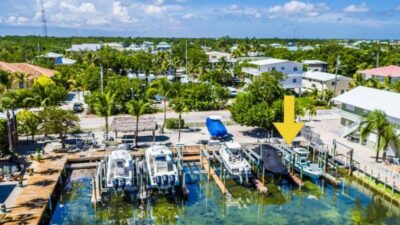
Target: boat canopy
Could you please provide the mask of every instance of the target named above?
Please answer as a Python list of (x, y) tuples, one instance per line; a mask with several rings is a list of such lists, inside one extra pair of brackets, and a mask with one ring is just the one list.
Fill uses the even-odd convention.
[(282, 164), (281, 160), (276, 151), (272, 146), (267, 145), (263, 145), (263, 149), (262, 158), (264, 166), (265, 169), (270, 172), (274, 174), (280, 175), (284, 175), (288, 174), (288, 171), (286, 167)]
[(227, 136), (228, 134), (227, 130), (223, 123), (221, 121), (221, 117), (212, 116), (208, 116), (206, 120), (206, 125), (211, 137), (214, 138), (223, 138)]

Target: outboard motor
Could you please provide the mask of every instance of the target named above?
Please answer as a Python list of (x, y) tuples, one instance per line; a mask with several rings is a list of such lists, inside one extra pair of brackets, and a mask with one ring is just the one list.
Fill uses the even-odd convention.
[(174, 175), (170, 175), (169, 178), (171, 186), (174, 186), (175, 184), (175, 176)]
[(163, 175), (162, 178), (163, 184), (166, 185), (168, 184), (168, 176), (167, 175)]
[(113, 182), (113, 187), (116, 189), (118, 189), (119, 185), (118, 179), (113, 179), (112, 184)]
[(123, 189), (125, 188), (126, 184), (126, 180), (124, 178), (120, 178), (119, 182), (119, 186)]
[(159, 176), (156, 177), (156, 182), (158, 186), (161, 186), (161, 177)]

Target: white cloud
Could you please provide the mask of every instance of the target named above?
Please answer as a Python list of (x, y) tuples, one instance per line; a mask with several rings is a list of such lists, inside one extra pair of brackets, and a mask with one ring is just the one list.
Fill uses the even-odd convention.
[(302, 2), (302, 1), (293, 0), (291, 1), (286, 3), (282, 5), (276, 5), (271, 7), (267, 9), (267, 13), (269, 18), (284, 17), (292, 16), (309, 17), (314, 17), (320, 15), (320, 14), (329, 10), (329, 6), (324, 3), (319, 3), (315, 4)]
[(395, 8), (396, 11), (400, 11), (400, 5)]
[(189, 20), (198, 18), (197, 14), (193, 13), (189, 13), (185, 14), (181, 17), (184, 19)]
[(364, 3), (363, 3), (359, 5), (352, 4), (346, 7), (343, 11), (347, 13), (365, 13), (370, 11), (370, 8)]
[(30, 20), (26, 17), (18, 16), (12, 16), (8, 17), (5, 21), (6, 23), (14, 25), (21, 25), (26, 23)]
[(236, 18), (243, 18), (247, 19), (254, 18), (259, 18), (263, 15), (262, 14), (259, 9), (252, 8), (250, 7), (242, 6), (235, 4), (231, 4), (227, 9), (223, 11), (226, 17), (227, 16), (232, 16)]
[(137, 21), (137, 19), (135, 19), (131, 18), (129, 14), (128, 9), (125, 5), (124, 7), (120, 1), (115, 1), (117, 2), (113, 2), (113, 5), (112, 10), (113, 14), (116, 18), (122, 22), (127, 23)]

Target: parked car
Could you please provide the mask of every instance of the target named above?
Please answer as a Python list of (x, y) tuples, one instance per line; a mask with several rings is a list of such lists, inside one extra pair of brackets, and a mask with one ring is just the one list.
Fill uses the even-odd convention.
[(241, 82), (240, 78), (239, 78), (236, 76), (233, 77), (233, 82), (236, 83), (240, 83)]
[(231, 87), (227, 87), (227, 88), (229, 92), (231, 97), (236, 97), (238, 94), (238, 92), (236, 88)]
[(138, 78), (141, 80), (146, 80), (147, 78), (145, 74), (142, 73), (138, 75)]
[(83, 104), (79, 102), (77, 102), (73, 104), (73, 108), (72, 108), (75, 113), (78, 113), (83, 112), (84, 108), (83, 110)]
[(157, 78), (154, 74), (150, 74), (147, 78), (149, 82), (150, 80), (150, 82), (156, 79)]
[(168, 75), (167, 78), (169, 81), (173, 81), (175, 79), (174, 75)]
[(128, 73), (127, 76), (129, 79), (133, 79), (137, 78), (137, 75), (134, 73)]
[(180, 79), (180, 82), (184, 84), (187, 83), (189, 83), (189, 80), (187, 75), (182, 75)]

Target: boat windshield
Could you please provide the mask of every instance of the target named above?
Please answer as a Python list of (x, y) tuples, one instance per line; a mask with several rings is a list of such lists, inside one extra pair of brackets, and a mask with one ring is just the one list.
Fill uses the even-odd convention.
[(161, 155), (163, 156), (155, 156), (155, 161), (156, 173), (165, 172), (173, 171), (173, 164), (172, 160), (169, 160), (166, 155)]
[(228, 149), (228, 151), (229, 151), (231, 155), (236, 156), (240, 156), (240, 150), (238, 149)]

